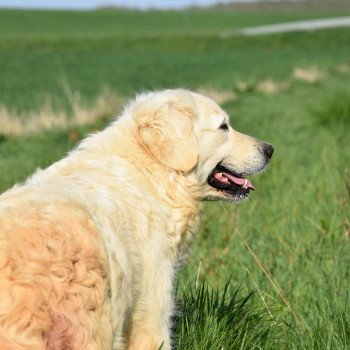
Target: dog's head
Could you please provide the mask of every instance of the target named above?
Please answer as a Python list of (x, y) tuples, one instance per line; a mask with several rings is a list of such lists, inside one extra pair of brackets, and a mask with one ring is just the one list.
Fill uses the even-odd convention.
[(238, 132), (231, 127), (229, 118), (225, 112), (212, 100), (199, 94), (184, 90), (166, 90), (142, 95), (131, 105), (132, 114), (137, 127), (138, 141), (145, 151), (153, 156), (156, 161), (170, 169), (196, 179), (202, 195), (202, 199), (238, 201), (247, 197), (250, 191), (255, 189), (252, 184), (246, 177), (255, 173), (263, 171), (270, 161), (274, 148), (269, 144)]

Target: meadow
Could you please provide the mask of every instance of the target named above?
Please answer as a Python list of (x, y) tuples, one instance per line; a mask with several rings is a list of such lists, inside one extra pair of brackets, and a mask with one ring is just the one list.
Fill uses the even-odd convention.
[(274, 144), (275, 153), (268, 171), (251, 179), (256, 188), (249, 201), (236, 205), (205, 202), (201, 229), (193, 245), (191, 257), (180, 270), (177, 287), (178, 310), (174, 318), (174, 341), (178, 350), (228, 349), (350, 349), (350, 312), (348, 303), (350, 282), (350, 28), (345, 28), (302, 33), (277, 34), (255, 37), (225, 37), (225, 31), (246, 26), (343, 15), (339, 13), (266, 13), (208, 10), (145, 12), (118, 10), (102, 10), (90, 12), (0, 10), (0, 192), (24, 179), (38, 167), (45, 167), (66, 154), (85, 134), (103, 128), (135, 93), (150, 89), (185, 87), (214, 96), (231, 116), (232, 125), (238, 130)]

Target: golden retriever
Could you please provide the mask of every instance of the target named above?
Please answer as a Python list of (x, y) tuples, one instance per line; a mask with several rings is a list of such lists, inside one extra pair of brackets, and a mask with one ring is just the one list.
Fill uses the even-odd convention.
[(121, 116), (103, 131), (87, 137), (66, 157), (44, 170), (39, 170), (23, 184), (15, 186), (0, 196), (0, 350), (104, 350), (111, 349), (156, 350), (162, 343), (164, 350), (171, 350), (170, 321), (173, 309), (172, 289), (177, 263), (187, 252), (191, 241), (198, 228), (202, 200), (219, 200), (238, 201), (247, 197), (253, 185), (245, 176), (262, 171), (268, 163), (273, 153), (273, 146), (237, 132), (230, 126), (227, 114), (211, 99), (186, 90), (164, 90), (140, 95), (127, 106)]

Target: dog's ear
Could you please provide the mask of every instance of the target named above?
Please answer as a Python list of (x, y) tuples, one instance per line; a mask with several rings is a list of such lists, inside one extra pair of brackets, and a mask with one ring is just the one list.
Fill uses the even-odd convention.
[(187, 92), (177, 91), (167, 96), (160, 95), (155, 98), (151, 98), (137, 106), (135, 113), (137, 118), (138, 130), (140, 141), (143, 147), (154, 157), (160, 162), (170, 168), (182, 172), (188, 172), (195, 167), (198, 161), (198, 146), (195, 137), (193, 123), (197, 114), (193, 100)]

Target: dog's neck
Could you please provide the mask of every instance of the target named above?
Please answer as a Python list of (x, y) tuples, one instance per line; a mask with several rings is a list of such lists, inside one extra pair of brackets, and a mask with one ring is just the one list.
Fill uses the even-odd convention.
[[(136, 188), (156, 199), (157, 203), (160, 203), (165, 216), (164, 223), (168, 237), (169, 247), (175, 260), (183, 257), (187, 251), (193, 236), (198, 229), (199, 223), (199, 217), (202, 206), (200, 198), (200, 190), (197, 182), (193, 174), (183, 174), (170, 169), (159, 163), (159, 161), (146, 154), (140, 145), (137, 141), (133, 132), (130, 128), (125, 128), (115, 123), (101, 132), (88, 138), (78, 147), (77, 152), (87, 152), (90, 154), (85, 158), (102, 158), (108, 156), (110, 160), (115, 159), (117, 163), (120, 162), (126, 163), (129, 173), (128, 181), (134, 183)], [(119, 174), (115, 174), (117, 182)]]

